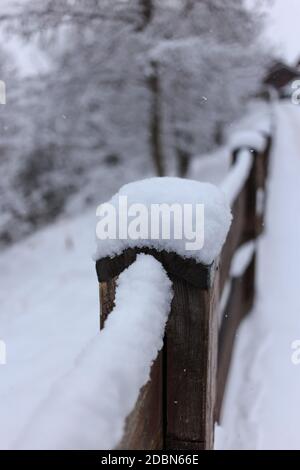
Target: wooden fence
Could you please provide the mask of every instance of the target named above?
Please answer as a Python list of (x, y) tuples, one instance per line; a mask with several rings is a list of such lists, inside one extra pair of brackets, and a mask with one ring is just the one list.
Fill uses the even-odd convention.
[[(134, 410), (128, 418), (123, 439), (119, 446), (120, 449), (175, 449), (200, 450), (213, 448), (215, 422), (220, 420), (222, 403), (237, 329), (241, 321), (250, 310), (253, 304), (255, 292), (255, 269), (256, 253), (254, 248), (251, 259), (246, 268), (239, 276), (232, 277), (231, 272), (232, 259), (239, 248), (246, 243), (257, 238), (263, 230), (264, 222), (264, 208), (269, 157), (271, 144), (271, 137), (267, 135), (265, 151), (260, 154), (253, 150), (252, 166), (246, 181), (236, 198), (232, 206), (233, 221), (220, 257), (209, 266), (200, 264), (191, 259), (184, 259), (174, 253), (160, 252), (150, 249), (128, 249), (118, 256), (99, 260), (96, 265), (101, 294), (101, 329), (114, 304), (116, 280), (119, 274), (133, 262), (139, 252), (151, 254), (162, 263), (173, 283), (174, 295), (170, 314), (166, 330), (163, 348), (152, 367), (151, 380), (142, 389)], [(238, 148), (233, 152), (232, 165), (237, 165)], [(225, 288), (229, 292), (224, 302)], [(219, 311), (223, 303), (223, 312)]]

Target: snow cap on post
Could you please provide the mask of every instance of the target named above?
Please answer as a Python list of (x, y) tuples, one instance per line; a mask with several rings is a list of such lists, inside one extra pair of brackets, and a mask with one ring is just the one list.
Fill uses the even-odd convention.
[[(122, 187), (117, 194), (112, 197), (107, 206), (99, 206), (97, 215), (102, 217), (105, 213), (105, 209), (113, 208), (111, 215), (115, 212), (117, 238), (108, 237), (104, 239), (97, 238), (97, 249), (95, 257), (97, 261), (107, 257), (112, 258), (119, 255), (128, 249), (153, 249), (159, 252), (174, 253), (182, 258), (193, 260), (204, 265), (210, 265), (219, 255), (226, 238), (231, 222), (231, 211), (225, 196), (216, 186), (206, 183), (172, 177), (162, 177), (143, 180), (128, 184)], [(139, 236), (133, 237), (129, 229), (132, 222), (142, 215), (146, 221), (143, 227), (139, 226)], [(153, 236), (154, 218), (158, 208), (163, 209), (162, 204), (166, 210), (161, 212), (159, 230), (154, 230), (156, 236)], [(203, 240), (200, 249), (194, 244), (191, 235), (200, 240), (199, 230), (203, 231)], [(170, 221), (169, 238), (161, 225)], [(200, 205), (203, 209), (203, 217), (198, 217), (200, 213)], [(120, 200), (126, 203), (126, 207), (120, 205)]]

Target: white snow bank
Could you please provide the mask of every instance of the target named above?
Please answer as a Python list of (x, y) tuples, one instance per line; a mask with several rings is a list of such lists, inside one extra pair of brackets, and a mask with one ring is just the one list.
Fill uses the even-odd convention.
[[(117, 225), (119, 225), (119, 216), (123, 214), (124, 210), (119, 208), (119, 197), (127, 196), (127, 206), (138, 203), (144, 206), (150, 215), (153, 205), (168, 204), (166, 205), (178, 204), (184, 214), (184, 222), (191, 224), (193, 235), (198, 235), (199, 229), (203, 232), (203, 220), (199, 223), (199, 217), (196, 217), (198, 203), (204, 205), (204, 244), (200, 250), (187, 249), (187, 245), (191, 240), (190, 236), (183, 229), (187, 224), (180, 221), (178, 217), (171, 217), (171, 227), (169, 239), (165, 239), (161, 230), (156, 238), (151, 237), (152, 220), (148, 216), (148, 229), (146, 238), (142, 233), (139, 239), (133, 239), (129, 237), (125, 239), (118, 238), (114, 239), (97, 240), (96, 259), (120, 254), (128, 247), (148, 247), (171, 252), (175, 252), (185, 258), (193, 258), (198, 262), (209, 264), (218, 256), (225, 240), (231, 223), (231, 215), (230, 208), (223, 193), (215, 186), (209, 183), (202, 183), (192, 180), (169, 177), (153, 178), (139, 181), (123, 186), (119, 191), (109, 202), (115, 209), (117, 217)], [(184, 213), (186, 203), (190, 208), (189, 214)], [(128, 217), (129, 224), (132, 217)], [(180, 238), (177, 237), (180, 231)]]
[(92, 340), (78, 359), (74, 369), (63, 379), (56, 386), (19, 437), (15, 447), (23, 449), (112, 449), (117, 445), (122, 437), (125, 419), (132, 410), (138, 397), (140, 389), (148, 380), (151, 366), (163, 344), (164, 330), (170, 308), (172, 292), (171, 283), (160, 263), (150, 256), (139, 255), (135, 263), (120, 275), (116, 292), (115, 307), (106, 322), (104, 330)]
[(249, 175), (252, 165), (253, 155), (250, 150), (245, 149), (238, 152), (237, 159), (235, 163), (226, 177), (220, 185), (220, 188), (226, 196), (229, 203), (232, 207), (232, 205), (243, 187)]
[(266, 136), (262, 133), (257, 131), (247, 130), (242, 130), (242, 129), (238, 131), (231, 134), (228, 138), (228, 144), (230, 148), (234, 150), (245, 147), (254, 149), (259, 152), (261, 152), (265, 149), (266, 145)]

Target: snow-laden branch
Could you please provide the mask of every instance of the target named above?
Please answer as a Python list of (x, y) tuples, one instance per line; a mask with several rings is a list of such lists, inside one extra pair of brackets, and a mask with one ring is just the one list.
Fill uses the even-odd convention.
[(31, 449), (112, 449), (117, 445), (122, 437), (125, 420), (134, 407), (141, 388), (148, 381), (151, 366), (163, 344), (164, 330), (170, 308), (172, 293), (171, 283), (160, 263), (150, 256), (140, 254), (134, 263), (120, 275), (116, 292), (115, 307), (106, 321), (105, 327), (97, 337), (87, 346), (68, 375), (60, 381), (29, 423), (16, 444), (16, 448)]

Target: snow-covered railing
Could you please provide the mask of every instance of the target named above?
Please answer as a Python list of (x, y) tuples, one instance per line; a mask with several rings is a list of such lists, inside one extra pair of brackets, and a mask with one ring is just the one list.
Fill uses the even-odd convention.
[[(263, 145), (258, 148), (255, 142), (247, 145), (242, 142), (233, 151), (232, 168), (219, 189), (189, 180), (162, 179), (153, 189), (153, 183), (139, 182), (134, 186), (125, 187), (119, 194), (130, 196), (133, 203), (138, 193), (140, 202), (146, 203), (150, 194), (154, 195), (152, 202), (174, 202), (177, 191), (186, 195), (183, 202), (195, 201), (208, 203), (208, 220), (205, 235), (211, 250), (194, 256), (183, 250), (182, 240), (165, 243), (157, 240), (153, 243), (139, 241), (104, 244), (98, 252), (96, 265), (101, 295), (101, 328), (105, 330), (107, 319), (113, 310), (118, 279), (122, 272), (132, 264), (140, 253), (150, 254), (163, 265), (173, 285), (173, 298), (168, 322), (166, 328), (163, 348), (152, 366), (151, 378), (141, 391), (134, 409), (128, 417), (124, 435), (118, 446), (122, 449), (213, 449), (214, 423), (220, 419), (221, 406), (237, 328), (241, 320), (250, 310), (254, 301), (255, 285), (255, 239), (263, 231), (267, 171), (271, 140), (270, 135), (264, 135)], [(222, 193), (230, 204), (233, 218), (228, 232), (228, 209), (221, 198)]]
[[(240, 143), (240, 147), (233, 148), (232, 169), (221, 185), (222, 189), (228, 193), (228, 197), (231, 201), (233, 221), (219, 260), (220, 278), (219, 286), (221, 298), (219, 313), (219, 329), (217, 396), (215, 415), (218, 422), (221, 418), (221, 408), (237, 329), (242, 319), (251, 309), (254, 301), (255, 291), (256, 238), (263, 233), (265, 225), (265, 215), (267, 195), (267, 190), (266, 186), (269, 168), (269, 159), (273, 137), (269, 134), (263, 133), (265, 145), (258, 148), (254, 145), (248, 145)], [(234, 185), (238, 190), (234, 191)]]
[(172, 295), (172, 286), (161, 264), (152, 257), (141, 253), (133, 264), (119, 276), (114, 307), (104, 329), (100, 334), (96, 334), (78, 357), (72, 368), (53, 388), (47, 398), (19, 437), (16, 448), (27, 449), (73, 450), (80, 449), (90, 450), (101, 449), (111, 449), (117, 446), (122, 437), (125, 420), (134, 407), (141, 389), (148, 381), (152, 364), (162, 347), (166, 321), (168, 317)]

